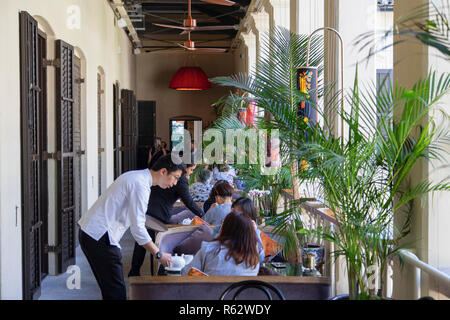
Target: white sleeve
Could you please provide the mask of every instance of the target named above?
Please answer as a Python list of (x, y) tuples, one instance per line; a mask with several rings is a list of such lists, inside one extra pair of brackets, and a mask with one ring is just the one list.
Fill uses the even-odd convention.
[(148, 243), (152, 240), (145, 226), (146, 219), (146, 215), (148, 203), (150, 196), (150, 188), (141, 183), (139, 180), (138, 180), (131, 184), (128, 192), (129, 208), (130, 230), (134, 238), (139, 245), (143, 245)]

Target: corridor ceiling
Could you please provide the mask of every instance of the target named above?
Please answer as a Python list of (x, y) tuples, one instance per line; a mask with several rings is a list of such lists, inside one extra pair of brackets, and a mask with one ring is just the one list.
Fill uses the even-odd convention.
[[(184, 50), (175, 43), (182, 43), (187, 40), (187, 34), (180, 34), (182, 30), (161, 27), (153, 24), (154, 23), (183, 26), (183, 19), (188, 18), (188, 0), (123, 0), (124, 5), (142, 44), (141, 50), (145, 52), (153, 52), (165, 50), (166, 52)], [(195, 47), (206, 47), (225, 48), (230, 49), (238, 31), (241, 21), (245, 16), (251, 0), (232, 0), (236, 3), (231, 6), (218, 5), (198, 0), (191, 0), (191, 6), (192, 10), (191, 15), (197, 22), (197, 26), (219, 26), (223, 25), (230, 26), (235, 26), (235, 29), (226, 30), (204, 31), (193, 31), (190, 36), (191, 40), (195, 42)]]

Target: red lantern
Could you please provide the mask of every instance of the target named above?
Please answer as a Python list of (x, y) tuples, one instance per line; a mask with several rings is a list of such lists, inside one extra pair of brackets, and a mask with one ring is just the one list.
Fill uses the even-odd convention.
[(211, 85), (209, 81), (207, 76), (200, 67), (181, 67), (176, 73), (173, 77), (170, 83), (169, 88), (180, 90), (185, 90), (190, 91), (211, 89)]

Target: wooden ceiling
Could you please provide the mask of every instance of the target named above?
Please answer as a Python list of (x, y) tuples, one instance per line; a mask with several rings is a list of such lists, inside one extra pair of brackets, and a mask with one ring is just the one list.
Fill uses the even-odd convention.
[[(183, 26), (183, 19), (186, 19), (188, 15), (188, 0), (123, 0), (124, 4), (128, 14), (132, 21), (134, 27), (137, 31), (139, 38), (142, 42), (142, 47), (145, 52), (152, 52), (166, 50), (170, 51), (181, 50), (176, 44), (187, 40), (187, 34), (180, 35), (181, 30), (155, 26), (153, 23), (165, 24)], [(197, 26), (217, 26), (224, 25), (231, 26), (236, 26), (236, 29), (229, 30), (203, 31), (197, 31), (191, 32), (191, 40), (195, 42), (196, 47), (230, 48), (232, 42), (236, 35), (241, 21), (245, 16), (251, 0), (232, 0), (236, 3), (232, 6), (217, 5), (197, 0), (191, 0), (192, 18), (197, 20)]]

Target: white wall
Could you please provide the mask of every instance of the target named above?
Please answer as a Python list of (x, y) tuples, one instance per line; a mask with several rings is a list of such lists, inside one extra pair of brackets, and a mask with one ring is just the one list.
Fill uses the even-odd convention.
[[(211, 89), (200, 91), (179, 91), (169, 88), (170, 81), (179, 68), (185, 65), (187, 57), (187, 52), (181, 51), (156, 52), (139, 55), (137, 59), (137, 100), (147, 100), (156, 101), (156, 135), (161, 137), (164, 141), (169, 142), (169, 119), (174, 116), (187, 115), (197, 116), (203, 118), (203, 126), (205, 126), (216, 118), (212, 104), (228, 94), (231, 89), (213, 84)], [(205, 54), (195, 54), (193, 63), (193, 59), (189, 59), (190, 65), (194, 64), (202, 68), (208, 77), (211, 78), (218, 76), (227, 76), (234, 73), (234, 55), (229, 53)]]
[[(0, 299), (20, 299), (22, 295), (21, 212), (20, 123), (20, 90), (19, 11), (26, 11), (35, 17), (41, 17), (41, 21), (45, 20), (55, 33), (55, 39), (61, 39), (78, 48), (85, 57), (85, 101), (82, 108), (83, 114), (82, 132), (86, 151), (84, 167), (86, 179), (83, 186), (85, 195), (84, 210), (97, 199), (97, 92), (96, 77), (98, 65), (105, 71), (105, 89), (106, 109), (105, 115), (106, 185), (113, 181), (113, 117), (112, 108), (113, 102), (112, 83), (118, 80), (121, 87), (135, 90), (135, 58), (125, 32), (114, 25), (114, 15), (106, 0), (38, 0), (2, 0), (1, 7), (3, 14), (0, 20), (0, 36), (6, 45), (0, 51), (0, 95), (2, 99), (0, 107)], [(80, 29), (71, 29), (67, 23), (77, 11), (67, 12), (72, 5), (76, 11), (79, 7)], [(49, 76), (49, 102), (48, 106), (49, 112), (55, 108), (51, 96), (54, 92), (52, 76)], [(54, 132), (49, 133), (49, 152), (56, 151), (50, 149), (54, 144)], [(53, 57), (55, 53), (49, 52), (49, 58)], [(55, 72), (50, 67), (48, 74)], [(16, 225), (16, 206), (18, 216)]]

